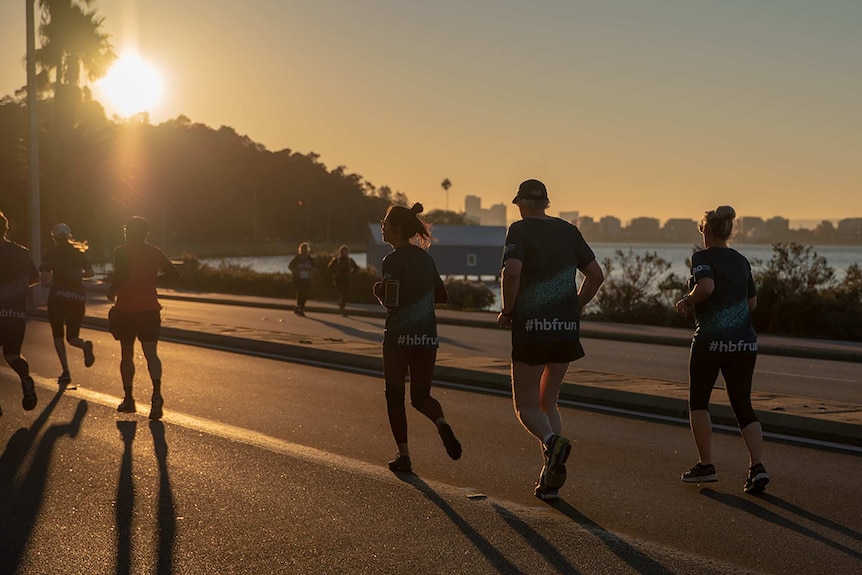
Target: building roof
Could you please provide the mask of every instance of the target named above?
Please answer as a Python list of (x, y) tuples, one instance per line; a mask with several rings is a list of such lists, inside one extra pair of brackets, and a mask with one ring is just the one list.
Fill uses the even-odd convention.
[[(434, 225), (432, 229), (433, 242), (432, 249), (435, 245), (446, 246), (491, 246), (503, 248), (507, 229), (505, 226), (470, 226), (448, 225)], [(379, 224), (369, 224), (369, 231), (375, 244), (382, 245), (382, 236)]]

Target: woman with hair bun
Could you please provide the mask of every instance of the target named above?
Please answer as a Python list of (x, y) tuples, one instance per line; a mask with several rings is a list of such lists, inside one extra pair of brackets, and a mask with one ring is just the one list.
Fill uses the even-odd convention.
[(448, 455), (455, 460), (461, 457), (462, 448), (446, 420), (440, 403), (430, 395), (432, 376), (436, 360), (438, 343), (434, 303), (447, 303), (448, 295), (432, 258), (426, 251), (432, 240), (429, 226), (418, 217), (424, 207), (418, 203), (409, 208), (391, 205), (381, 223), (382, 239), (395, 250), (383, 258), (382, 279), (373, 286), (374, 294), (388, 311), (384, 330), (383, 357), (385, 392), (389, 422), (398, 450), (396, 458), (388, 463), (390, 470), (408, 472), (412, 470), (408, 446), (407, 421), (405, 404), (406, 380), (409, 371), (411, 405), (436, 424), (438, 431)]
[(728, 396), (749, 454), (749, 472), (743, 487), (745, 493), (761, 493), (770, 480), (762, 461), (762, 428), (751, 404), (752, 379), (757, 355), (757, 337), (751, 322), (751, 313), (758, 303), (749, 260), (727, 245), (733, 231), (734, 209), (729, 206), (720, 206), (705, 213), (699, 225), (705, 249), (694, 253), (691, 259), (692, 275), (689, 281), (689, 290), (676, 304), (677, 312), (684, 317), (694, 311), (696, 323), (691, 345), (689, 366), (690, 378), (689, 407), (691, 428), (699, 455), (698, 463), (682, 475), (682, 481), (690, 483), (714, 482), (718, 480), (711, 449), (711, 421), (708, 409), (710, 396), (719, 372), (723, 375)]

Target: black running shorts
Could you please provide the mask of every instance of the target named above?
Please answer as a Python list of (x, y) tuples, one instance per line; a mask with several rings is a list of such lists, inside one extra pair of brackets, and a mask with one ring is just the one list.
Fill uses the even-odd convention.
[(143, 342), (151, 342), (158, 341), (160, 333), (160, 310), (137, 312), (120, 311), (112, 308), (109, 314), (109, 329), (115, 340), (122, 341), (128, 341), (136, 338)]
[(513, 343), (511, 358), (515, 361), (532, 365), (542, 365), (550, 363), (568, 363), (584, 357), (585, 353), (579, 342), (556, 342), (532, 343)]

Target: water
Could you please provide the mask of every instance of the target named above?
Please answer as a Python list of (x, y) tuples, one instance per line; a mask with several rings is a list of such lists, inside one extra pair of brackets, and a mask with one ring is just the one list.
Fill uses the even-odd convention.
[[(686, 262), (691, 255), (694, 246), (685, 244), (637, 244), (631, 245), (615, 243), (595, 243), (591, 245), (600, 264), (606, 258), (613, 258), (617, 249), (627, 252), (631, 248), (635, 254), (642, 255), (653, 251), (672, 264), (670, 271), (686, 278), (690, 274)], [(217, 267), (223, 262), (229, 265), (245, 266), (263, 273), (285, 273), (294, 254), (277, 256), (258, 256), (202, 259), (201, 262)], [(841, 279), (849, 266), (854, 263), (862, 265), (862, 246), (821, 246), (814, 249), (817, 255), (825, 258), (830, 266), (835, 269), (837, 279)], [(771, 245), (734, 245), (733, 247), (751, 261), (759, 259), (764, 265), (772, 258), (773, 252)], [(367, 264), (366, 253), (350, 253), (352, 257), (361, 268)]]
[[(601, 264), (605, 258), (615, 259), (615, 251), (620, 250), (627, 253), (630, 248), (636, 255), (643, 255), (649, 252), (654, 252), (672, 264), (669, 271), (684, 279), (688, 277), (690, 272), (686, 263), (693, 251), (694, 246), (687, 244), (644, 244), (594, 243), (590, 244), (596, 255), (597, 261)], [(201, 262), (217, 267), (222, 263), (247, 267), (263, 273), (286, 273), (288, 264), (295, 254), (276, 256), (260, 256), (202, 259)], [(862, 246), (819, 246), (814, 248), (817, 255), (826, 258), (828, 265), (834, 269), (836, 279), (840, 281), (844, 276), (847, 268), (854, 263), (862, 265)], [(773, 257), (772, 245), (740, 245), (731, 246), (752, 261), (759, 259), (763, 266)], [(500, 302), (499, 285), (490, 281), (487, 284), (495, 296), (495, 302), (490, 309), (499, 309)], [(364, 267), (367, 261), (365, 253), (351, 253), (350, 255), (360, 267)]]

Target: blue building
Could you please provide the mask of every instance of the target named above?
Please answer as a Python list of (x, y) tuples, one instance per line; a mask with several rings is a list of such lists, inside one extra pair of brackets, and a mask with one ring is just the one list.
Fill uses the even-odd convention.
[[(476, 226), (434, 225), (432, 229), (433, 241), (429, 251), (436, 264), (439, 273), (443, 276), (469, 277), (486, 276), (500, 277), (502, 255), (507, 228), (503, 226)], [(391, 246), (383, 242), (379, 224), (370, 224), (366, 250), (367, 264), (380, 270), (383, 257), (392, 251)]]

